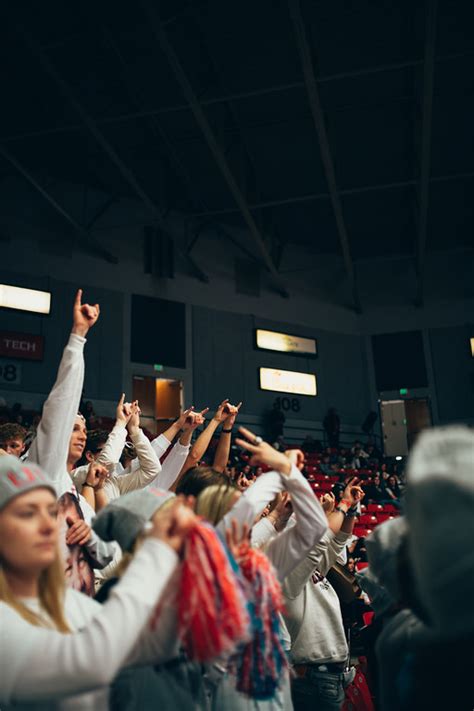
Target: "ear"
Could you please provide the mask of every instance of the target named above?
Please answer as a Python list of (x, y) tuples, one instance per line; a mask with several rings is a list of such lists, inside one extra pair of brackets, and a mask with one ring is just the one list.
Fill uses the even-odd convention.
[(85, 453), (85, 455), (87, 462), (91, 463), (91, 462), (95, 461), (95, 457), (93, 453), (89, 450), (88, 449)]

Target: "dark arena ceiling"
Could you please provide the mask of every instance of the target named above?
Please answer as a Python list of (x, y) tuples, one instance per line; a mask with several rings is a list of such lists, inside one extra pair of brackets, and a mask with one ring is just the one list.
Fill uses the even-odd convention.
[[(124, 2), (50, 2), (4, 3), (0, 33), (2, 108), (0, 116), (0, 182), (19, 175), (54, 199), (54, 185), (61, 181), (99, 191), (104, 197), (96, 216), (123, 200), (138, 199), (159, 225), (170, 210), (184, 215), (196, 240), (201, 230), (215, 230), (216, 237), (238, 228), (247, 234), (241, 250), (251, 252), (279, 284), (281, 262), (292, 248), (302, 249), (313, 258), (337, 255), (343, 266), (352, 305), (360, 308), (356, 268), (364, 260), (397, 256), (411, 257), (417, 277), (417, 300), (422, 303), (424, 266), (427, 256), (435, 252), (470, 252), (473, 246), (474, 148), (474, 4), (470, 1), (360, 0), (356, 2), (309, 0), (180, 0)], [(93, 223), (78, 226), (93, 235)]]

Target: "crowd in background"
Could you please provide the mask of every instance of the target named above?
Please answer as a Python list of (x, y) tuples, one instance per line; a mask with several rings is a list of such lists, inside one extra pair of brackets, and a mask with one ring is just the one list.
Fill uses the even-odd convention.
[(272, 445), (238, 423), (240, 405), (223, 400), (214, 411), (189, 407), (157, 437), (142, 428), (139, 403), (119, 397), (114, 421), (95, 414), (93, 402), (83, 400), (85, 338), (100, 316), (99, 306), (83, 304), (80, 290), (74, 303), (72, 328), (53, 387), (39, 415), (0, 402), (0, 708), (123, 709), (282, 709), (359, 710), (472, 709), (473, 627), (474, 562), (471, 551), (474, 449), (474, 433), (463, 427), (429, 431), (420, 437), (407, 464), (385, 458), (371, 437), (342, 447), (338, 413), (331, 408), (324, 421), (325, 444), (309, 436), (297, 447), (284, 444), (284, 420), (273, 421)]

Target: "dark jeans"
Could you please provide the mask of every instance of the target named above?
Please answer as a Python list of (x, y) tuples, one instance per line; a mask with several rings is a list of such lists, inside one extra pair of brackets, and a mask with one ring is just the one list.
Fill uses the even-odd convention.
[(292, 699), (295, 711), (340, 711), (345, 696), (344, 691), (344, 674), (332, 674), (328, 672), (319, 671), (315, 664), (314, 668), (308, 667), (306, 674), (303, 678), (300, 677), (292, 680)]

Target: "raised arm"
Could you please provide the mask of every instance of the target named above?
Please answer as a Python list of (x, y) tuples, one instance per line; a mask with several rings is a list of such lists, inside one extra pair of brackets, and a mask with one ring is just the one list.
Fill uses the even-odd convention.
[(364, 495), (362, 489), (354, 484), (351, 479), (344, 492), (343, 498), (335, 510), (327, 498), (323, 503), (326, 507), (326, 512), (329, 522), (329, 529), (322, 538), (313, 546), (304, 559), (299, 561), (287, 575), (284, 584), (285, 595), (290, 598), (294, 598), (298, 596), (315, 571), (325, 576), (343, 551), (352, 534), (355, 518), (352, 514)]
[(87, 333), (97, 320), (100, 312), (99, 305), (82, 304), (82, 289), (76, 295), (73, 311), (73, 324), (71, 334), (61, 360), (56, 381), (45, 403), (41, 420), (38, 427), (36, 436), (29, 450), (28, 456), (31, 461), (37, 462), (49, 475), (54, 482), (58, 484), (58, 493), (61, 493), (71, 485), (66, 475), (68, 460), (69, 443), (80, 402), (84, 376), (84, 367), (83, 350)]
[[(158, 458), (162, 457), (170, 447), (173, 440), (182, 429), (188, 417), (193, 411), (193, 406), (184, 411), (176, 421), (163, 433), (151, 441), (151, 444)], [(138, 462), (136, 459), (132, 464), (132, 470), (138, 466)]]
[(229, 459), (232, 436), (232, 431), (234, 424), (242, 403), (241, 401), (236, 407), (229, 404), (226, 407), (229, 412), (228, 416), (223, 420), (222, 425), (221, 433), (215, 455), (213, 465), (213, 469), (220, 472), (224, 471), (227, 465)]
[[(102, 450), (98, 455), (95, 461), (108, 469), (109, 474), (113, 474), (117, 464), (120, 459), (126, 439), (127, 432), (126, 428), (132, 413), (130, 403), (125, 403), (125, 394), (122, 394), (116, 409), (116, 419), (114, 427), (110, 433)], [(74, 483), (79, 492), (83, 493), (82, 488), (87, 478), (89, 465), (85, 465), (75, 468), (71, 474)]]
[[(127, 426), (130, 436), (136, 450), (139, 463), (139, 467), (130, 473), (111, 477), (111, 478), (119, 490), (121, 495), (134, 490), (142, 488), (154, 482), (161, 471), (161, 463), (148, 439), (140, 428), (140, 411), (137, 400), (132, 405), (132, 414)], [(104, 488), (107, 494), (108, 483), (106, 481)]]
[(189, 453), (192, 435), (195, 429), (203, 424), (205, 420), (201, 413), (196, 413), (188, 411), (187, 417), (182, 429), (182, 434), (162, 464), (162, 469), (154, 485), (159, 488), (168, 490), (173, 486), (181, 471)]
[(246, 439), (238, 439), (237, 443), (252, 453), (250, 464), (254, 466), (262, 463), (273, 467), (278, 468), (284, 488), (290, 495), (295, 518), (295, 525), (276, 536), (266, 547), (265, 552), (273, 564), (281, 581), (297, 565), (301, 558), (323, 536), (327, 529), (326, 515), (308, 483), (299, 470), (304, 465), (304, 454), (298, 450), (290, 450), (284, 454), (277, 451), (247, 429), (241, 427), (239, 430)]

